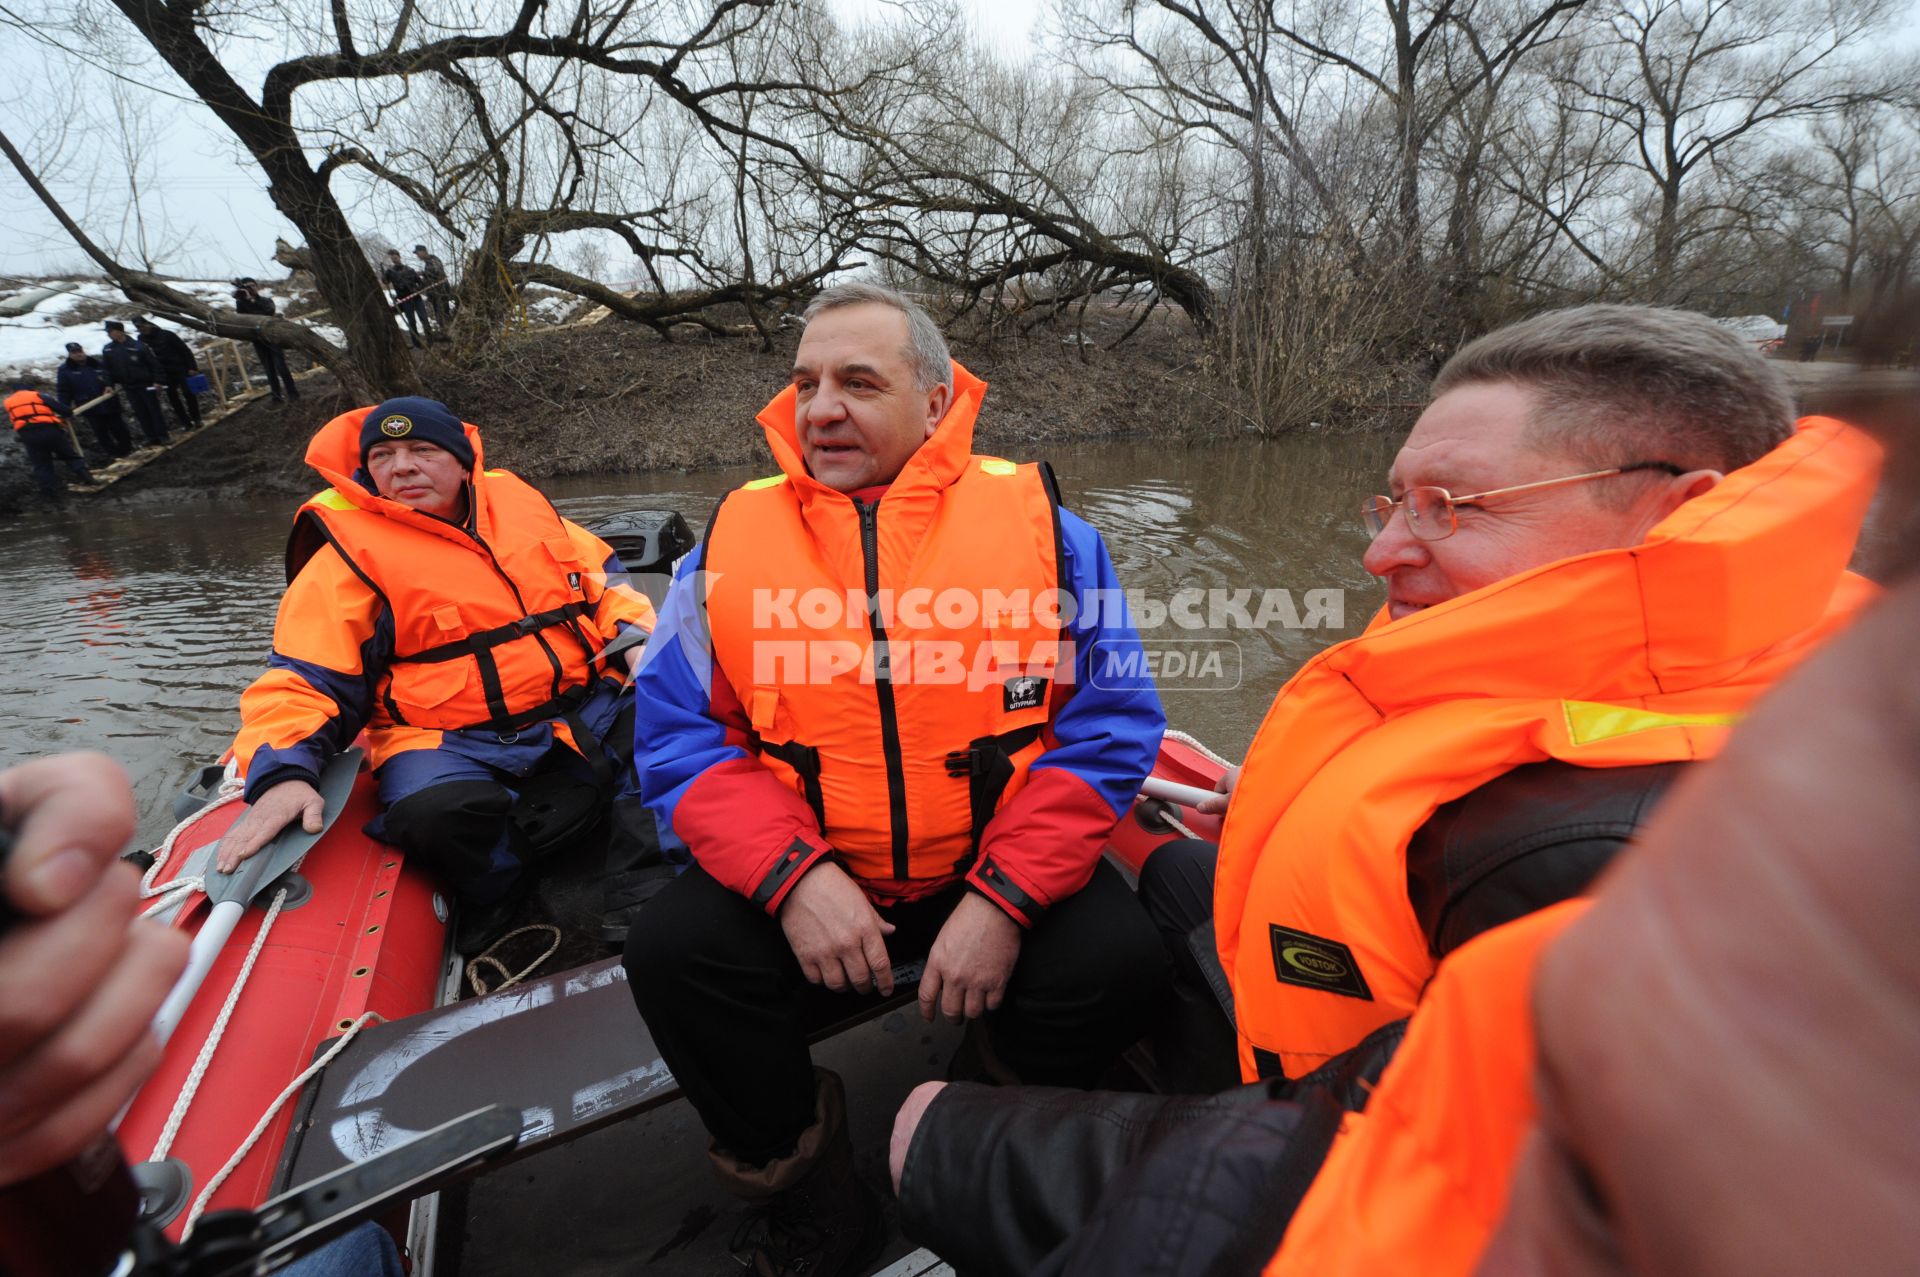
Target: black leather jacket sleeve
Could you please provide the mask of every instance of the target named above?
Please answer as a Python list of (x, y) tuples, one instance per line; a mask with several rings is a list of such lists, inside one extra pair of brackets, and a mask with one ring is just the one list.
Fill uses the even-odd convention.
[(1519, 767), (1438, 809), (1412, 838), (1407, 851), (1408, 894), (1435, 958), (1443, 957), (1480, 933), (1583, 892), (1644, 823), (1684, 764), (1672, 763), (1612, 768), (1582, 768), (1556, 760)]

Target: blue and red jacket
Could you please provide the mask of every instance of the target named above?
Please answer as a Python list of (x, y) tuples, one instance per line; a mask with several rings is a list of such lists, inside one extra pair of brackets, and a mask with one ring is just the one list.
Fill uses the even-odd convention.
[[(636, 755), (646, 800), (660, 823), (711, 876), (774, 913), (803, 873), (831, 854), (881, 903), (916, 898), (965, 882), (1026, 926), (1088, 881), (1109, 833), (1152, 768), (1166, 720), (1149, 678), (1111, 676), (1111, 669), (1145, 669), (1110, 559), (1097, 531), (1053, 502), (1035, 468), (971, 454), (972, 426), (986, 385), (955, 364), (955, 405), (885, 492), (839, 494), (808, 476), (795, 436), (789, 388), (759, 418), (784, 473), (741, 488), (725, 500), (706, 543), (681, 563), (637, 679)], [(964, 584), (1001, 611), (943, 628), (912, 607), (914, 593)], [(854, 599), (853, 616), (810, 627), (773, 615), (767, 597), (790, 599), (797, 592)], [(945, 682), (907, 668), (924, 647), (951, 646), (974, 676)], [(789, 638), (829, 650), (812, 668), (757, 660)], [(1019, 597), (1031, 586), (1063, 596), (1054, 620), (990, 601)], [(874, 595), (905, 601), (870, 633), (859, 601)], [(1020, 662), (979, 675), (1003, 654)]]

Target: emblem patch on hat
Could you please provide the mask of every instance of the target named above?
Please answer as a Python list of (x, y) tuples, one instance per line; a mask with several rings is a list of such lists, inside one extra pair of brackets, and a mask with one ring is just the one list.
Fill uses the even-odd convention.
[(406, 436), (411, 433), (413, 426), (411, 419), (401, 414), (393, 414), (382, 419), (379, 423), (379, 429), (385, 435), (392, 438), (398, 438)]

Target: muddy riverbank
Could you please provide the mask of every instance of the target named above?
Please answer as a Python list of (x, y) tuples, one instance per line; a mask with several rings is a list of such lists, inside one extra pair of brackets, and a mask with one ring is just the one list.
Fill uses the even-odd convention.
[[(784, 384), (798, 332), (781, 330), (770, 353), (748, 339), (694, 332), (666, 342), (652, 332), (611, 320), (591, 327), (535, 330), (511, 336), (473, 367), (455, 367), (433, 347), (418, 357), (426, 388), (484, 430), (489, 462), (533, 478), (772, 464), (753, 414)], [(1157, 322), (1117, 349), (1106, 348), (1125, 332), (1124, 315), (1090, 315), (1083, 335), (1069, 328), (995, 340), (955, 336), (955, 356), (990, 382), (977, 446), (1021, 457), (1045, 456), (1074, 441), (1146, 437), (1187, 440), (1225, 437), (1245, 429), (1231, 409), (1217, 405), (1202, 368), (1200, 345), (1183, 322)], [(301, 378), (302, 399), (284, 406), (262, 400), (248, 405), (102, 494), (75, 500), (136, 500), (188, 493), (205, 496), (310, 491), (316, 482), (301, 460), (306, 440), (328, 417), (352, 407), (325, 371)], [(44, 507), (27, 485), (23, 455), (0, 458), (0, 517)]]

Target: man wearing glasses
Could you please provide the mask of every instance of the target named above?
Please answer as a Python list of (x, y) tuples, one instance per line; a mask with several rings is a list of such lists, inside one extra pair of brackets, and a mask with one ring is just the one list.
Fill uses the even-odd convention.
[[(1224, 844), (1172, 843), (1147, 861), (1140, 888), (1186, 978), (1223, 977), (1232, 1002), (1215, 1027), (1237, 1057), (1239, 1080), (1359, 1108), (1443, 958), (1476, 935), (1580, 893), (1641, 826), (1683, 763), (1713, 754), (1749, 704), (1850, 616), (1872, 588), (1845, 571), (1873, 488), (1878, 450), (1855, 430), (1827, 418), (1795, 420), (1788, 388), (1764, 360), (1711, 320), (1687, 312), (1600, 304), (1545, 314), (1478, 339), (1450, 359), (1388, 476), (1389, 491), (1362, 504), (1373, 537), (1362, 563), (1387, 584), (1387, 605), (1362, 635), (1319, 653), (1279, 692), (1232, 788)], [(1050, 1105), (1047, 1200), (1023, 1205), (1023, 1229), (960, 1231), (939, 1221), (1008, 1218), (1000, 1192), (1028, 1150), (1002, 1101), (957, 1087), (915, 1092), (895, 1129), (903, 1222), (963, 1269), (1026, 1271), (1086, 1218), (1084, 1208), (1140, 1149), (1149, 1120), (1123, 1106), (1081, 1111), (1076, 1126)], [(1233, 1216), (1233, 1185), (1192, 1197), (1215, 1205), (1161, 1229), (1195, 1228)], [(1287, 1178), (1303, 1190), (1312, 1157)]]

